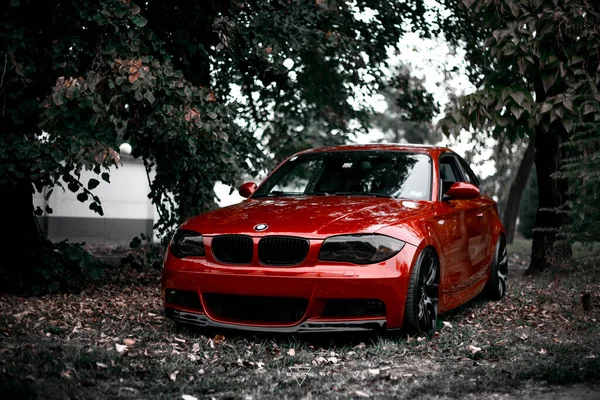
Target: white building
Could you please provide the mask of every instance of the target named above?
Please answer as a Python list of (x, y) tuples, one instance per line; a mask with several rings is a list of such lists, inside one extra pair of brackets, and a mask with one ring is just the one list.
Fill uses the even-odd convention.
[[(117, 168), (113, 166), (110, 172), (110, 184), (91, 171), (83, 171), (80, 179), (85, 185), (91, 177), (101, 182), (92, 192), (100, 198), (104, 214), (103, 217), (89, 209), (89, 202), (83, 203), (77, 200), (77, 193), (55, 187), (49, 201), (45, 200), (45, 192), (34, 195), (34, 207), (40, 206), (44, 211), (47, 205), (54, 211), (50, 214), (44, 213), (39, 219), (41, 227), (51, 241), (60, 241), (66, 239), (72, 242), (84, 242), (94, 245), (123, 245), (128, 246), (131, 240), (142, 233), (159, 241), (152, 229), (158, 218), (156, 210), (147, 195), (150, 191), (145, 169), (142, 161), (122, 153), (121, 158), (122, 165)], [(229, 196), (230, 187), (218, 182), (215, 187), (220, 206), (234, 204), (244, 199), (235, 191)]]

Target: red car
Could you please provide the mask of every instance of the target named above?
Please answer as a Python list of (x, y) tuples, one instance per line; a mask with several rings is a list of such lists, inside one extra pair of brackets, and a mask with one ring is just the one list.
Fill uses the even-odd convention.
[(491, 299), (502, 299), (507, 289), (507, 253), (503, 229), (494, 200), (482, 192), (477, 178), (464, 160), (449, 149), (441, 147), (398, 145), (354, 145), (314, 149), (297, 153), (282, 163), (258, 186), (248, 182), (238, 189), (246, 201), (191, 218), (179, 227), (170, 244), (165, 258), (162, 281), (166, 315), (178, 322), (202, 326), (285, 332), (357, 330), (406, 328), (418, 334), (435, 330), (438, 314), (463, 304), (484, 290)]

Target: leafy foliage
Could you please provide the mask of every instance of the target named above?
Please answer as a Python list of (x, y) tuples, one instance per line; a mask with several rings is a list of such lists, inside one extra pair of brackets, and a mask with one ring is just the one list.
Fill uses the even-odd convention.
[[(467, 10), (456, 5), (452, 8), (459, 14), (468, 12), (481, 34), (486, 35), (484, 54), (472, 44), (468, 49), (468, 58), (473, 62), (477, 60), (487, 64), (483, 79), (477, 79), (480, 89), (472, 94), (461, 98), (456, 108), (447, 117), (441, 126), (448, 132), (475, 127), (490, 126), (496, 134), (512, 138), (525, 135), (537, 126), (548, 132), (552, 123), (557, 120), (567, 132), (572, 132), (574, 121), (580, 120), (582, 116), (598, 110), (598, 105), (590, 94), (596, 93), (598, 60), (596, 52), (600, 38), (596, 28), (600, 14), (600, 7), (595, 3), (586, 1), (556, 0), (545, 2), (541, 0), (504, 0), (500, 1), (484, 0), (464, 0)], [(458, 31), (458, 25), (448, 25), (447, 31)]]
[(560, 235), (572, 242), (579, 242), (590, 246), (600, 242), (600, 228), (597, 222), (600, 217), (599, 195), (600, 191), (600, 121), (597, 115), (594, 115), (594, 121), (579, 123), (576, 128), (576, 133), (565, 146), (571, 151), (572, 157), (565, 160), (559, 173), (557, 173), (557, 178), (568, 180), (570, 184), (569, 189), (571, 201), (566, 211), (570, 217), (570, 223)]
[(441, 133), (433, 127), (431, 121), (440, 109), (432, 94), (424, 88), (423, 80), (411, 75), (410, 71), (406, 68), (399, 68), (392, 79), (383, 86), (380, 92), (388, 107), (384, 112), (373, 114), (371, 118), (372, 124), (384, 133), (383, 142), (399, 143), (403, 141), (410, 143), (438, 143), (441, 139)]

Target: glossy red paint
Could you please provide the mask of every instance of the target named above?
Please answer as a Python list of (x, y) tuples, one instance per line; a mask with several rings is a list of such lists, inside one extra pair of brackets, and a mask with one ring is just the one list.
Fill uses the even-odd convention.
[(256, 183), (252, 182), (248, 182), (241, 185), (238, 191), (240, 195), (241, 196), (247, 198), (249, 197), (256, 191), (257, 187)]
[(478, 187), (470, 183), (464, 182), (458, 182), (453, 184), (446, 194), (450, 199), (465, 200), (475, 199), (480, 195), (480, 191)]
[[(192, 308), (179, 304), (165, 302), (166, 309), (183, 311), (202, 320), (202, 324), (248, 329), (295, 331), (300, 327), (339, 324), (342, 328), (354, 327), (349, 323), (379, 321), (388, 329), (402, 327), (409, 279), (417, 257), (424, 248), (431, 247), (440, 261), (439, 294), (439, 312), (444, 312), (466, 302), (480, 293), (489, 278), (495, 243), (503, 232), (494, 200), (485, 194), (473, 195), (480, 190), (470, 183), (459, 182), (452, 185), (450, 200), (441, 197), (439, 156), (455, 154), (442, 146), (373, 145), (343, 146), (308, 150), (299, 154), (328, 151), (370, 151), (377, 150), (414, 152), (430, 155), (432, 162), (432, 198), (420, 201), (360, 196), (312, 196), (278, 197), (254, 199), (249, 186), (250, 198), (238, 204), (196, 216), (185, 222), (180, 228), (202, 234), (206, 256), (177, 258), (169, 250), (165, 258), (162, 281), (162, 292), (174, 289), (197, 293), (202, 308)], [(283, 298), (300, 298), (309, 301), (304, 315), (296, 321), (281, 323), (220, 317), (206, 302), (206, 293)], [(347, 262), (325, 262), (318, 259), (321, 246), (326, 238), (337, 235), (375, 233), (389, 236), (407, 243), (396, 256), (376, 264), (358, 265)], [(265, 266), (258, 260), (259, 239), (273, 236), (299, 237), (309, 240), (308, 256), (299, 264), (292, 266)], [(221, 263), (213, 256), (214, 237), (232, 234), (249, 236), (252, 241), (252, 261), (245, 265)], [(377, 299), (385, 304), (385, 315), (370, 316), (328, 317), (322, 314), (329, 299)], [(256, 231), (257, 224), (267, 224), (266, 230)]]

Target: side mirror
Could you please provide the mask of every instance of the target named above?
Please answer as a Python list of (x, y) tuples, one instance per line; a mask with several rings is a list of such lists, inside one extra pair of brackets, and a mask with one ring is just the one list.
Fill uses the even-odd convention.
[(477, 198), (480, 194), (480, 190), (474, 185), (470, 183), (464, 182), (455, 182), (450, 188), (443, 196), (449, 199), (464, 200)]
[(256, 191), (257, 187), (256, 183), (252, 182), (246, 182), (239, 187), (238, 191), (241, 196), (245, 198), (249, 197)]

